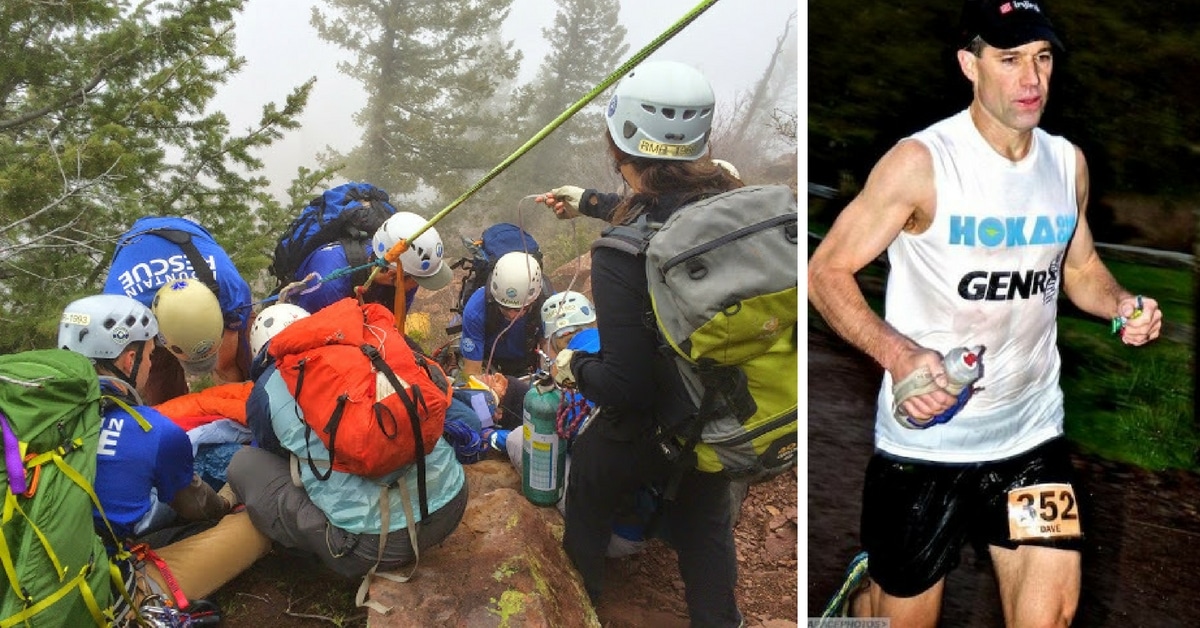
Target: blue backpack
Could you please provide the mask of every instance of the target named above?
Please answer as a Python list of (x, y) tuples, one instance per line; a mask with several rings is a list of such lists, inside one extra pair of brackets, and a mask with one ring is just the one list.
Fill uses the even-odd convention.
[[(374, 232), (397, 210), (390, 204), (388, 193), (368, 183), (350, 182), (330, 189), (311, 200), (285, 231), (277, 244), (270, 270), (279, 283), (275, 292), (290, 283), (303, 278), (296, 276), (305, 259), (320, 247), (337, 241), (342, 244), (350, 267), (361, 266), (367, 262), (367, 255)], [(364, 283), (369, 270), (363, 270), (351, 276), (355, 286)]]
[[(446, 329), (449, 334), (461, 332), (461, 315), (466, 304), (474, 292), (487, 283), (495, 262), (504, 255), (511, 252), (526, 252), (536, 259), (539, 265), (543, 264), (543, 257), (538, 244), (532, 235), (516, 225), (509, 223), (497, 223), (484, 230), (479, 239), (471, 242), (464, 237), (463, 242), (471, 256), (462, 258), (452, 264), (451, 269), (465, 268), (466, 272), (456, 301), (452, 308), (452, 324)], [(543, 295), (550, 295), (548, 280), (543, 267)]]

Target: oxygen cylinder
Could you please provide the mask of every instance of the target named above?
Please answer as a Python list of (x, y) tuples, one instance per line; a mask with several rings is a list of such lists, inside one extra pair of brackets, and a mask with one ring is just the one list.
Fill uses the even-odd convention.
[(522, 491), (530, 502), (539, 506), (554, 506), (563, 495), (566, 455), (566, 441), (557, 434), (556, 420), (561, 394), (549, 377), (534, 383), (526, 394), (523, 405), (522, 475)]

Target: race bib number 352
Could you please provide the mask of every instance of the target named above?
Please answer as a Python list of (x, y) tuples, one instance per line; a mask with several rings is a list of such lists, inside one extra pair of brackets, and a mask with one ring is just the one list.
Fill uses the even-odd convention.
[(1082, 536), (1077, 499), (1071, 485), (1063, 483), (1050, 483), (1012, 489), (1008, 495), (1008, 516), (1010, 540), (1015, 541), (1040, 540), (1075, 538)]

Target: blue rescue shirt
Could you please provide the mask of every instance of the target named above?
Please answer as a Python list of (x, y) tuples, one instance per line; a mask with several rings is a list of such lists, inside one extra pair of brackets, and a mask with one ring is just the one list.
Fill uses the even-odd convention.
[[(132, 406), (152, 426), (148, 432), (128, 412), (115, 405), (103, 413), (97, 456), (95, 491), (115, 532), (122, 538), (132, 537), (136, 525), (151, 508), (151, 489), (157, 490), (158, 501), (166, 504), (174, 499), (178, 491), (190, 485), (194, 474), (192, 445), (185, 431), (160, 412), (149, 406)], [(98, 530), (103, 530), (104, 524), (93, 507), (93, 517)]]
[(180, 217), (153, 217), (139, 218), (128, 231), (119, 237), (103, 290), (104, 294), (122, 294), (135, 298), (149, 308), (157, 291), (163, 285), (180, 279), (197, 277), (193, 268), (182, 247), (148, 231), (159, 229), (174, 229), (192, 234), (192, 241), (213, 272), (219, 288), (218, 298), (228, 329), (240, 330), (245, 327), (251, 312), (251, 292), (248, 283), (243, 279), (227, 254), (206, 229), (194, 221)]

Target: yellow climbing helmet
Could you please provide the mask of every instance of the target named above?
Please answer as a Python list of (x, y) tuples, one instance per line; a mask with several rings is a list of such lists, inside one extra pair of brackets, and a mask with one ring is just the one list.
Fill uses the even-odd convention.
[(215, 368), (225, 327), (220, 304), (215, 294), (200, 280), (193, 278), (185, 278), (165, 284), (156, 293), (152, 303), (152, 310), (159, 324), (159, 334), (165, 346), (180, 362), (188, 375), (200, 375), (210, 372)]

